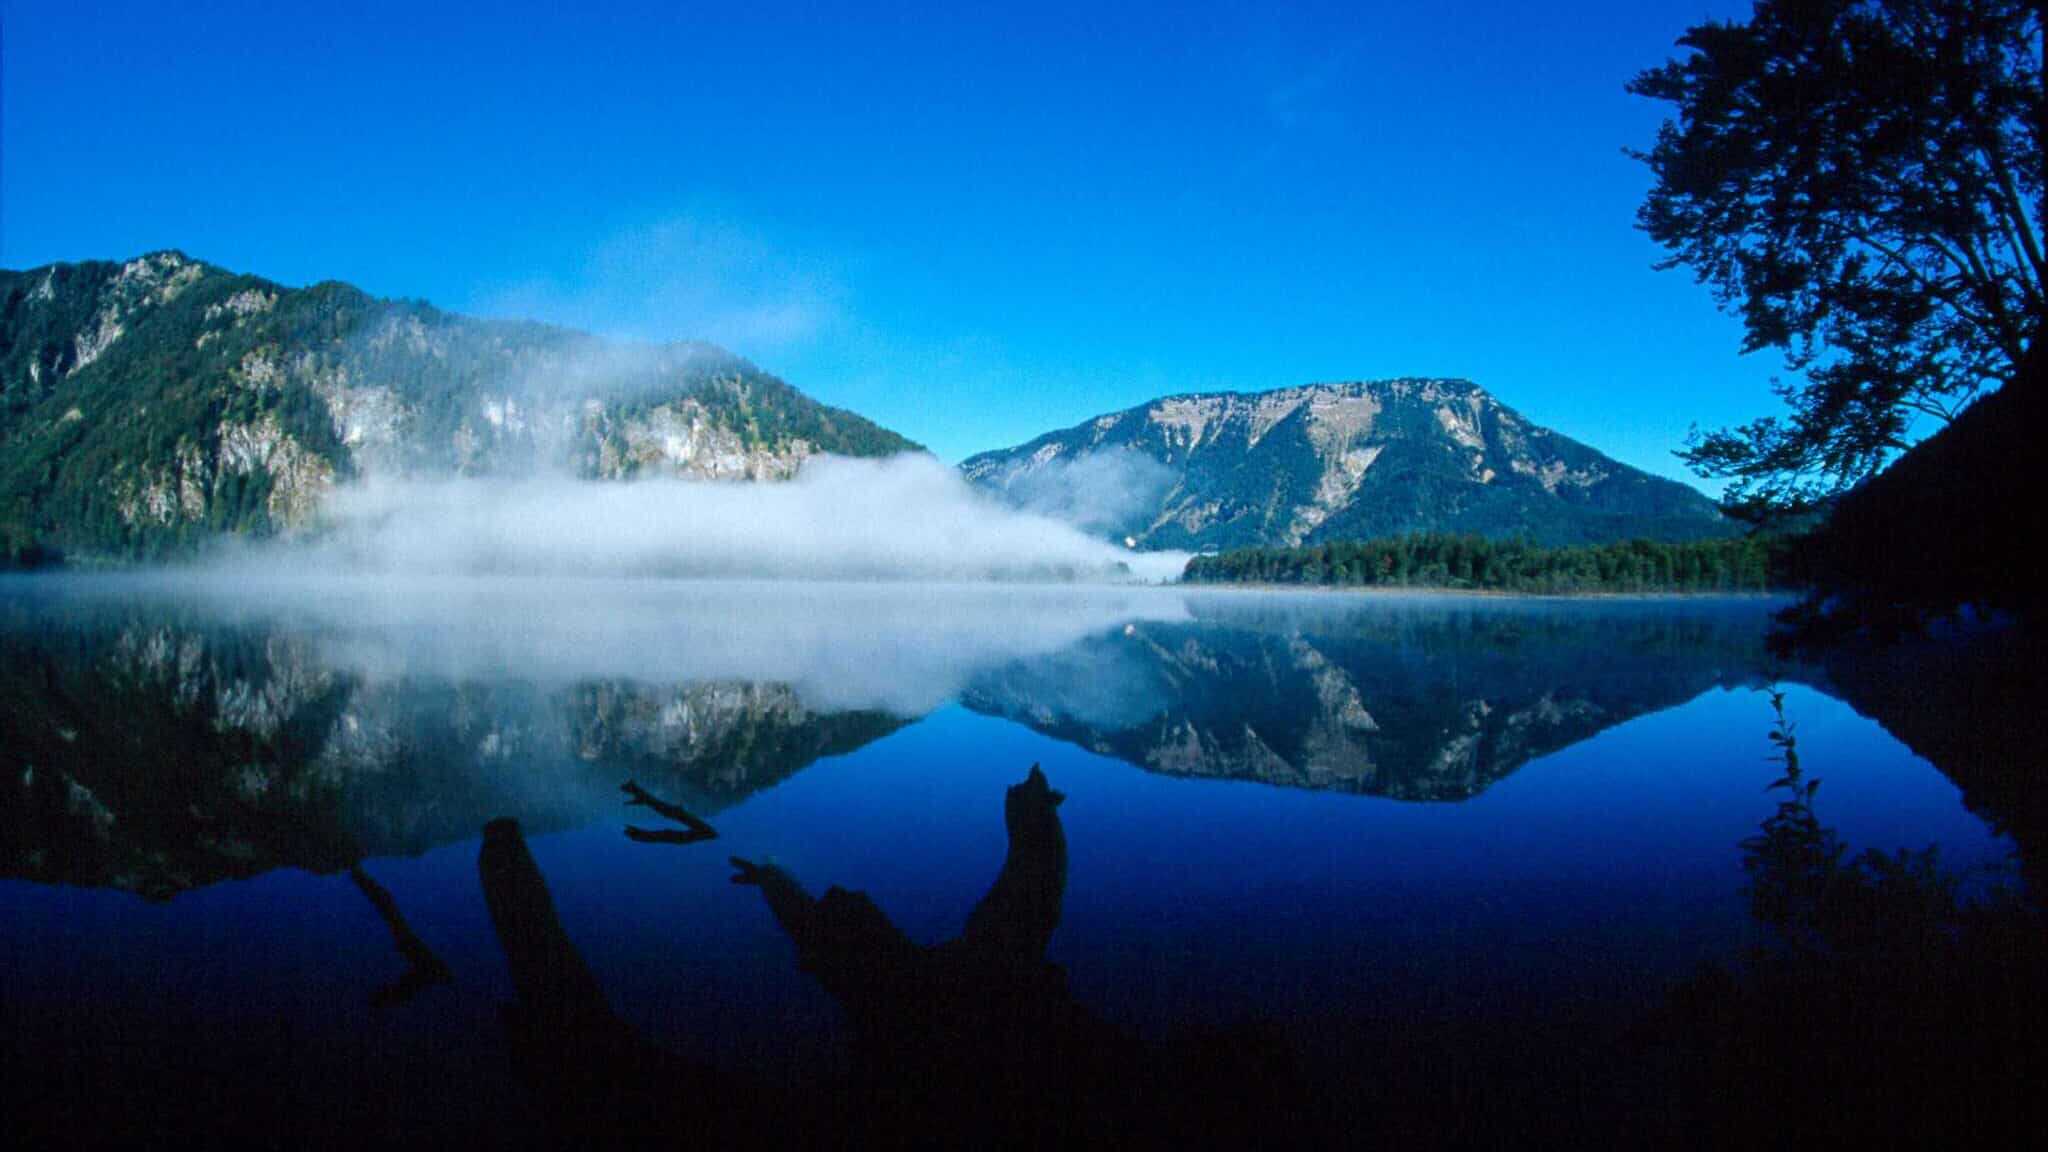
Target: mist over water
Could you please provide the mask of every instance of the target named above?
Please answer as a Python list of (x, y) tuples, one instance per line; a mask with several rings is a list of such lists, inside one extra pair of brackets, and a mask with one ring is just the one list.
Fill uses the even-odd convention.
[(769, 682), (789, 685), (809, 707), (827, 710), (880, 709), (903, 715), (919, 715), (955, 697), (974, 676), (1014, 662), (1045, 658), (1094, 635), (1135, 622), (1168, 623), (1190, 620), (1190, 593), (1172, 588), (1082, 583), (678, 580), (626, 577), (321, 573), (303, 567), (252, 565), (229, 570), (39, 578), (34, 582), (81, 620), (132, 615), (141, 604), (159, 617), (203, 626), (252, 628), (309, 638), (324, 665), (374, 683), (404, 680), (461, 681), (510, 675), (543, 688), (609, 679), (649, 684), (692, 682)]
[[(588, 481), (553, 473), (517, 478), (372, 479), (337, 490), (308, 538), (223, 553), (218, 563), (225, 568), (308, 575), (342, 572), (431, 576), (506, 574), (592, 577), (654, 576), (836, 580), (1165, 582), (1178, 578), (1189, 556), (1184, 553), (1127, 551), (1052, 515), (1013, 508), (973, 488), (957, 472), (927, 455), (904, 455), (882, 460), (814, 457), (787, 483), (648, 480), (620, 483)], [(1113, 468), (1092, 473), (1107, 495), (1121, 490)]]

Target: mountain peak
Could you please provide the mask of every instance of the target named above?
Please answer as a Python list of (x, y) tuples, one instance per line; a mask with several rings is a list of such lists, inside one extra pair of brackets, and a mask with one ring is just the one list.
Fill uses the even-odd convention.
[(1401, 376), (1389, 379), (1315, 383), (1258, 392), (1220, 391), (1175, 394), (1092, 419), (1014, 448), (974, 456), (961, 465), (969, 479), (1029, 506), (1077, 470), (1099, 476), (1103, 458), (1144, 471), (1156, 493), (1098, 527), (1146, 547), (1207, 549), (1307, 543), (1429, 530), (1529, 538), (1545, 543), (1582, 543), (1641, 536), (1685, 540), (1732, 530), (1708, 498), (1684, 485), (1648, 475), (1528, 420), (1469, 379)]
[(626, 343), (540, 323), (464, 317), (418, 301), (380, 299), (336, 280), (296, 289), (161, 250), (126, 260), (60, 264), (0, 273), (0, 557), (65, 552), (136, 559), (187, 550), (214, 532), (277, 533), (305, 524), (329, 491), (349, 476), (509, 473), (545, 466), (596, 479), (665, 475), (708, 479), (785, 479), (814, 453), (867, 456), (917, 450), (917, 445), (850, 412), (826, 406), (725, 349), (698, 342)]

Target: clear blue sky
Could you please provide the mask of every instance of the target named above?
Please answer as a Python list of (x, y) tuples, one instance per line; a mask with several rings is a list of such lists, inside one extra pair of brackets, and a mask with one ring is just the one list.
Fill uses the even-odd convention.
[(873, 5), (857, 17), (824, 5), (503, 3), (0, 0), (5, 36), (0, 159), (0, 266), (126, 255), (164, 247), (294, 284), (332, 278), (462, 311), (535, 316), (623, 335), (717, 339), (825, 400), (855, 408), (955, 459), (1169, 392), (1413, 374), (1469, 376), (1527, 415), (1658, 473), (1684, 475), (1670, 455), (1691, 422), (1726, 423), (1770, 412), (1771, 356), (1739, 357), (1739, 329), (1684, 272), (1652, 272), (1659, 251), (1632, 225), (1648, 177), (1621, 149), (1649, 141), (1661, 112), (1622, 89), (1693, 21), (1747, 12), (1728, 0), (1342, 4), (1275, 11), (1270, 4), (1041, 5), (1000, 17), (961, 4)]

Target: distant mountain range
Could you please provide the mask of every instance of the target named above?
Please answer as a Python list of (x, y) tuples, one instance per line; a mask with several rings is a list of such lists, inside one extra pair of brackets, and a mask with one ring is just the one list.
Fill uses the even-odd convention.
[[(327, 282), (298, 290), (161, 251), (125, 262), (88, 262), (0, 272), (0, 562), (53, 555), (134, 560), (180, 554), (219, 534), (274, 535), (308, 525), (333, 487), (358, 477), (515, 474), (545, 465), (595, 480), (663, 476), (718, 480), (786, 480), (812, 455), (878, 456), (920, 450), (917, 444), (854, 413), (824, 405), (739, 357), (709, 344), (629, 344), (535, 323), (469, 318)], [(1439, 530), (1569, 544), (1630, 538), (1691, 539), (1734, 530), (1703, 494), (1647, 474), (1528, 421), (1473, 384), (1457, 380), (1407, 379), (1168, 397), (964, 462), (969, 481), (1137, 548), (1221, 549)]]
[(1593, 543), (1640, 537), (1679, 540), (1733, 533), (1735, 527), (1698, 491), (1620, 463), (1581, 443), (1534, 424), (1469, 381), (1443, 379), (1397, 379), (1303, 386), (1261, 393), (1205, 393), (1167, 397), (1039, 437), (1021, 446), (974, 456), (961, 465), (969, 479), (1024, 505), (1074, 500), (1070, 478), (1129, 473), (1146, 478), (1147, 498), (1115, 510), (1095, 526), (1140, 547), (1204, 550), (1311, 543), (1433, 530), (1530, 539), (1545, 544)]

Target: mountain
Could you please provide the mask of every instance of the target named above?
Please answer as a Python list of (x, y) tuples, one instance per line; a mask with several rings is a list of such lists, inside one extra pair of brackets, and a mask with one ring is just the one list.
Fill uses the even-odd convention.
[(735, 355), (707, 344), (633, 345), (534, 323), (467, 318), (419, 302), (380, 299), (333, 281), (294, 289), (162, 251), (129, 261), (64, 264), (0, 273), (0, 560), (56, 551), (113, 558), (153, 557), (184, 551), (215, 532), (274, 534), (305, 524), (336, 482), (363, 475), (489, 474), (553, 465), (592, 478), (670, 475), (715, 479), (786, 479), (812, 453), (872, 456), (919, 450), (917, 445), (848, 411), (825, 406)]
[(1688, 486), (1633, 469), (1559, 433), (1537, 426), (1472, 383), (1445, 378), (1308, 385), (1263, 393), (1206, 393), (1167, 397), (1039, 437), (1019, 447), (974, 456), (961, 465), (968, 479), (1026, 506), (1102, 508), (1075, 491), (1108, 474), (1134, 475), (1146, 498), (1112, 508), (1090, 525), (1141, 547), (1213, 550), (1253, 546), (1284, 546), (1430, 530), (1529, 539), (1545, 544), (1591, 543), (1641, 537), (1674, 540), (1729, 534), (1736, 530), (1708, 498)]

